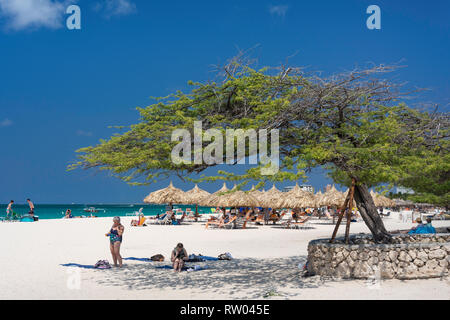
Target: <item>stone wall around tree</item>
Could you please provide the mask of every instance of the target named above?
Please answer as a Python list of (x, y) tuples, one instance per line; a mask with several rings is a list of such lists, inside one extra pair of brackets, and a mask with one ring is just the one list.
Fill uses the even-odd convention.
[(308, 245), (308, 257), (307, 270), (309, 275), (317, 275), (348, 279), (366, 279), (376, 277), (383, 279), (410, 279), (431, 278), (447, 276), (450, 271), (450, 233), (441, 234), (421, 234), (411, 235), (405, 234), (393, 236), (393, 243), (387, 244), (375, 244), (369, 235), (358, 235), (350, 237), (350, 243), (346, 245), (342, 238), (337, 238), (335, 243), (329, 243), (329, 239), (320, 239), (311, 241)]

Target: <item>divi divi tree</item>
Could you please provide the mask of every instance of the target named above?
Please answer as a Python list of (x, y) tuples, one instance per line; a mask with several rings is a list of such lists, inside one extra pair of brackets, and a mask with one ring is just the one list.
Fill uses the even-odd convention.
[[(424, 172), (432, 172), (426, 166), (440, 166), (439, 170), (448, 171), (449, 156), (448, 149), (449, 118), (447, 113), (440, 112), (435, 108), (408, 107), (404, 102), (412, 92), (403, 92), (403, 86), (383, 78), (395, 70), (395, 66), (378, 65), (363, 69), (357, 69), (331, 76), (322, 76), (318, 73), (305, 73), (302, 68), (285, 66), (257, 69), (242, 56), (237, 56), (218, 69), (217, 81), (199, 82), (188, 82), (192, 89), (187, 93), (178, 91), (164, 98), (157, 98), (156, 103), (144, 108), (138, 108), (141, 121), (122, 132), (102, 141), (97, 145), (77, 150), (79, 159), (70, 168), (96, 168), (109, 171), (130, 184), (148, 184), (173, 174), (182, 177), (200, 173), (216, 163), (174, 163), (171, 159), (171, 151), (178, 142), (170, 140), (174, 129), (185, 129), (193, 131), (194, 121), (201, 121), (204, 130), (214, 128), (224, 133), (226, 129), (278, 130), (280, 166), (279, 171), (271, 175), (261, 175), (261, 163), (250, 167), (242, 174), (218, 171), (216, 176), (203, 177), (204, 180), (260, 181), (260, 186), (268, 181), (294, 180), (304, 176), (312, 167), (323, 167), (335, 182), (349, 187), (353, 185), (353, 196), (362, 217), (377, 242), (389, 242), (391, 237), (385, 228), (369, 192), (370, 187), (398, 184), (406, 186), (410, 183), (420, 185), (421, 176), (417, 168), (422, 167)], [(203, 141), (203, 149), (209, 144)], [(246, 156), (252, 155), (246, 149)]]

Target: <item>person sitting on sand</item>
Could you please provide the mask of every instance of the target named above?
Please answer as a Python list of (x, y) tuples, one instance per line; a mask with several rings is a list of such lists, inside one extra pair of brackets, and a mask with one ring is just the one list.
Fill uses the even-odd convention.
[(177, 245), (172, 252), (171, 256), (171, 260), (173, 263), (174, 272), (181, 272), (183, 268), (185, 263), (189, 258), (189, 257), (182, 243), (178, 243)]
[(436, 233), (436, 229), (432, 226), (432, 219), (429, 217), (426, 218), (427, 223), (425, 227), (427, 229), (428, 233), (436, 234), (434, 233)]
[(117, 216), (113, 218), (113, 223), (112, 227), (109, 232), (104, 235), (111, 237), (110, 238), (110, 250), (112, 255), (114, 266), (118, 267), (117, 262), (119, 262), (119, 267), (122, 267), (122, 258), (120, 254), (120, 247), (122, 242), (124, 230), (124, 226), (120, 223), (120, 217)]
[(426, 230), (427, 232), (426, 228), (422, 222), (421, 218), (417, 218), (415, 222), (419, 224), (418, 225), (410, 229), (410, 231), (408, 231), (408, 234), (418, 234), (427, 233)]

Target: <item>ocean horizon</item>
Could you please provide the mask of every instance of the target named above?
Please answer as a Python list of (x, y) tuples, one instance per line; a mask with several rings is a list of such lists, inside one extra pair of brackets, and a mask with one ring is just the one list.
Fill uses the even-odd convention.
[[(166, 212), (166, 205), (146, 204), (139, 203), (135, 204), (116, 204), (94, 203), (89, 203), (85, 204), (35, 204), (34, 214), (40, 218), (38, 219), (58, 219), (63, 218), (67, 209), (71, 209), (73, 216), (90, 216), (91, 212), (85, 212), (84, 209), (91, 207), (95, 207), (98, 211), (92, 214), (98, 217), (105, 217), (124, 216), (131, 215), (136, 212), (141, 208), (145, 216), (155, 216), (155, 215)], [(24, 215), (28, 214), (29, 210), (28, 204), (13, 204), (13, 211), (19, 214)], [(0, 204), (0, 217), (6, 217), (6, 212), (7, 204)], [(191, 208), (191, 210), (195, 211), (195, 205), (173, 205), (174, 208), (180, 208), (184, 210), (187, 208)], [(198, 206), (198, 212), (204, 214), (212, 212), (210, 207), (202, 207)]]

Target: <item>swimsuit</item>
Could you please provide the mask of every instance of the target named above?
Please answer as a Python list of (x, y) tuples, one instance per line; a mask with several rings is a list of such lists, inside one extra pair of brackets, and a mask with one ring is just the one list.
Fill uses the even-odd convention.
[(178, 250), (174, 249), (174, 254), (175, 258), (181, 259), (181, 260), (185, 257), (184, 250), (184, 249), (179, 252), (177, 256), (177, 251)]
[(118, 231), (113, 229), (111, 229), (110, 232), (110, 241), (112, 244), (118, 241), (121, 242), (122, 242), (122, 236), (119, 236)]

